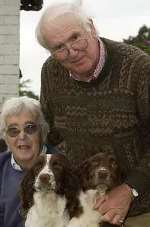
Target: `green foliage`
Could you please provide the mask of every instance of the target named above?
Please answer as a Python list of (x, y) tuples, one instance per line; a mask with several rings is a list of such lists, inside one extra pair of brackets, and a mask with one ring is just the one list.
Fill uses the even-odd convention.
[(136, 37), (129, 36), (129, 38), (127, 39), (122, 40), (124, 41), (124, 42), (138, 47), (150, 55), (150, 28), (149, 28), (145, 25), (140, 28)]
[(21, 80), (20, 78), (19, 89), (19, 96), (26, 96), (39, 100), (39, 96), (33, 93), (33, 91), (29, 90), (29, 83), (31, 83), (31, 80), (29, 79), (25, 80)]

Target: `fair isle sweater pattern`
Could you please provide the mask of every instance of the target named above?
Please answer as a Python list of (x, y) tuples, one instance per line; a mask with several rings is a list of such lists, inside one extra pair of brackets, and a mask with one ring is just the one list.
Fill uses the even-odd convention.
[(136, 188), (142, 195), (134, 201), (131, 211), (131, 215), (150, 211), (150, 56), (137, 48), (123, 43), (116, 42), (103, 38), (102, 40), (105, 46), (107, 54), (107, 58), (103, 70), (97, 79), (88, 83), (75, 80), (69, 77), (69, 72), (65, 69), (56, 61), (50, 57), (43, 65), (41, 83), (41, 100), (43, 111), (51, 129), (48, 138), (49, 143), (55, 145), (59, 144), (63, 139), (66, 143), (65, 152), (74, 165), (96, 153), (108, 151), (114, 152), (117, 158), (123, 173), (123, 181)]

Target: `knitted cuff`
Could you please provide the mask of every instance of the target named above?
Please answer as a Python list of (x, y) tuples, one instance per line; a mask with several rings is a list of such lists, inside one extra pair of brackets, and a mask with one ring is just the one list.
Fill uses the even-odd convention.
[(145, 173), (140, 172), (142, 171), (136, 171), (138, 170), (134, 171), (133, 171), (130, 176), (127, 177), (125, 181), (126, 185), (127, 184), (132, 188), (136, 189), (138, 193), (143, 193), (149, 190), (150, 190), (150, 177), (146, 176)]

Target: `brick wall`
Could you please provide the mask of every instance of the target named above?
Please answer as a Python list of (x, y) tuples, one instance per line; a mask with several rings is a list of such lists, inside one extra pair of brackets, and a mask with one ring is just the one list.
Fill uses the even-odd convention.
[(20, 5), (20, 0), (0, 0), (0, 109), (1, 111), (1, 106), (4, 101), (5, 100), (10, 97), (14, 96), (18, 96), (19, 73), (19, 23), (20, 9), (19, 11)]

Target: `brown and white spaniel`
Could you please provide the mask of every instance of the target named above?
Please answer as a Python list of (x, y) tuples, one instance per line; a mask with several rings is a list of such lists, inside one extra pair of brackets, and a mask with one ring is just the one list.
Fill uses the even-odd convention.
[(81, 189), (78, 177), (74, 170), (71, 166), (69, 162), (64, 155), (59, 153), (60, 154), (46, 155), (40, 155), (37, 161), (31, 170), (27, 174), (24, 179), (21, 185), (21, 197), (23, 212), (25, 216), (25, 227), (65, 227), (68, 223), (71, 218), (75, 216), (77, 217), (82, 211), (80, 204), (79, 197), (79, 193)]
[(25, 227), (94, 227), (98, 226), (102, 219), (100, 213), (93, 209), (94, 202), (96, 198), (119, 183), (119, 175), (118, 166), (114, 157), (114, 156), (108, 153), (99, 153), (88, 159), (82, 163), (76, 168), (73, 168), (65, 156), (61, 154), (45, 155), (41, 155), (33, 167), (28, 173), (24, 179), (21, 186), (21, 196), (23, 209), (26, 216)]
[(77, 167), (79, 176), (82, 182), (82, 187), (84, 191), (91, 189), (95, 189), (102, 188), (99, 190), (103, 191), (102, 190), (106, 191), (111, 189), (120, 183), (121, 175), (121, 171), (117, 162), (116, 158), (113, 153), (109, 152), (101, 152), (92, 156), (86, 160), (84, 161)]
[(78, 172), (80, 180), (81, 180), (82, 190), (80, 193), (79, 199), (83, 210), (82, 214), (78, 217), (73, 217), (70, 221), (67, 227), (96, 227), (101, 226), (98, 224), (102, 223), (102, 217), (98, 211), (93, 209), (94, 203), (97, 197), (104, 195), (108, 190), (110, 190), (117, 185), (120, 184), (121, 178), (121, 172), (116, 159), (114, 155), (113, 154), (109, 152), (104, 152), (106, 153), (100, 153), (96, 154), (83, 162), (78, 166)]

